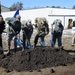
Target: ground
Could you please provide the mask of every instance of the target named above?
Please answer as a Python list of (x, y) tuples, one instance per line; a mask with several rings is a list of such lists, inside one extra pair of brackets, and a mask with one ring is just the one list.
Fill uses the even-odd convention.
[[(14, 71), (10, 72), (8, 71), (4, 68), (0, 68), (0, 75), (75, 75), (75, 63), (71, 64), (67, 64), (67, 66), (61, 66), (53, 67), (55, 66), (49, 67), (47, 67), (42, 69), (36, 70), (26, 71), (20, 72)], [(72, 35), (70, 34), (66, 35), (63, 35), (63, 44), (64, 48), (68, 53), (69, 55), (74, 56), (75, 54), (75, 46), (71, 46)], [(6, 52), (8, 48), (7, 47), (7, 35), (3, 36), (3, 47)], [(49, 40), (51, 39), (51, 35), (50, 34), (45, 37), (46, 45), (46, 46), (50, 46), (50, 41)], [(32, 36), (31, 42), (32, 42), (33, 45), (33, 41), (35, 36)], [(12, 44), (11, 49), (13, 49), (13, 41)], [(35, 34), (36, 33), (32, 34), (35, 35)], [(39, 46), (39, 43), (38, 44)], [(57, 48), (57, 45), (56, 46)]]
[[(3, 68), (0, 68), (0, 75), (75, 75), (75, 64), (71, 65), (69, 65), (65, 67), (62, 66), (49, 68), (41, 69), (41, 71), (40, 72), (36, 71), (30, 72), (26, 71), (28, 72), (15, 72), (15, 71), (8, 73), (7, 74)], [(53, 73), (51, 73), (51, 69), (54, 69), (55, 72)]]

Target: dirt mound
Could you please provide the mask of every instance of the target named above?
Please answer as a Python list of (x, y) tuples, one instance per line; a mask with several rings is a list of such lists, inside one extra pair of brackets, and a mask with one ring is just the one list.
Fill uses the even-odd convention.
[(56, 66), (63, 65), (61, 66), (65, 66), (70, 63), (71, 63), (71, 64), (75, 62), (75, 56), (72, 56), (68, 54), (68, 53), (63, 50), (60, 50), (55, 48), (55, 49), (50, 47), (46, 47), (40, 48), (42, 47), (38, 47), (36, 48), (31, 50), (19, 51), (17, 52), (13, 55), (7, 56), (7, 57), (0, 55), (0, 66), (7, 69), (11, 71), (15, 70), (20, 72), (21, 71), (29, 71), (36, 70), (48, 67)]

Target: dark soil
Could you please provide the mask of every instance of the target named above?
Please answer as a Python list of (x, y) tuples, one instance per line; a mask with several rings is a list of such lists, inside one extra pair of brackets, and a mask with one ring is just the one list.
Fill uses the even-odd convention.
[(61, 50), (57, 48), (45, 47), (37, 47), (37, 48), (29, 50), (21, 51), (16, 52), (13, 56), (12, 54), (8, 56), (0, 55), (0, 66), (7, 69), (8, 71), (12, 71), (15, 70), (19, 72), (22, 71), (29, 71), (38, 70), (44, 68), (56, 66), (61, 66), (59, 65), (66, 66), (68, 65), (66, 64), (71, 64), (75, 62), (75, 56), (72, 56), (68, 54), (65, 50)]

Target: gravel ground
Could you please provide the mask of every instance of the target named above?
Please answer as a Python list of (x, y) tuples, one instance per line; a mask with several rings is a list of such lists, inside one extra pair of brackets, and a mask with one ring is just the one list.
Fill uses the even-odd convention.
[[(6, 69), (0, 68), (0, 75), (75, 75), (75, 69), (74, 71), (75, 65), (73, 63), (75, 60), (74, 61), (75, 51), (75, 46), (71, 46), (72, 34), (67, 33), (69, 34), (63, 34), (62, 40), (63, 42), (63, 44), (65, 51), (63, 51), (61, 52), (58, 48), (58, 55), (55, 50), (56, 50), (56, 48), (52, 50), (50, 46), (50, 45), (51, 36), (50, 34), (45, 37), (46, 46), (48, 46), (50, 47), (43, 48), (39, 48), (29, 52), (27, 52), (27, 55), (26, 52), (17, 52), (15, 55), (7, 56), (9, 57), (1, 56), (0, 59), (1, 60), (0, 63), (1, 63), (5, 63), (3, 65), (1, 64), (0, 65), (1, 66), (5, 68), (7, 68), (7, 71)], [(28, 53), (32, 54), (34, 56), (36, 55), (35, 59), (34, 57), (35, 60), (36, 58), (37, 57), (38, 60), (38, 57), (40, 57), (41, 61), (36, 65), (38, 65), (38, 69), (36, 71), (32, 71), (35, 70), (37, 66), (36, 67), (35, 63), (31, 64), (33, 65), (33, 69), (32, 67), (27, 69), (23, 69), (21, 68), (23, 70), (19, 70), (19, 68), (13, 67), (15, 68), (11, 68), (13, 66), (13, 64), (19, 65), (15, 63), (16, 62), (17, 62), (21, 64), (20, 62), (21, 60), (19, 59), (22, 59), (22, 55), (24, 58), (24, 54), (22, 53), (25, 53), (25, 56), (29, 55), (27, 56), (29, 57), (30, 55)], [(52, 62), (50, 66), (49, 62), (47, 65), (46, 61), (44, 62), (44, 66), (42, 63), (41, 65), (42, 60), (41, 56), (38, 56), (37, 55), (39, 55), (38, 53), (40, 50), (40, 53), (43, 53), (42, 51), (45, 50), (46, 55), (48, 56), (52, 59), (55, 59), (51, 61), (53, 61), (53, 64)], [(7, 44), (8, 38), (6, 34), (3, 34), (3, 39), (2, 37), (3, 41), (3, 47), (4, 51), (8, 50), (8, 46)], [(33, 46), (33, 44), (34, 39), (36, 32), (36, 30), (33, 31), (35, 31), (32, 36), (31, 38), (31, 42)], [(54, 68), (51, 66), (55, 66), (55, 65), (56, 61), (57, 63), (58, 64), (56, 65), (61, 67), (58, 67), (54, 67)], [(13, 40), (11, 44), (11, 49), (15, 48), (13, 46)], [(15, 72), (18, 71), (23, 71), (26, 70), (24, 71), (28, 70), (28, 72)], [(10, 67), (12, 71), (13, 70), (17, 70), (15, 71), (10, 72), (9, 68), (10, 69)], [(12, 65), (12, 61), (15, 59), (18, 59), (16, 60), (15, 61), (15, 62), (14, 61)], [(50, 54), (48, 55), (47, 54), (52, 51), (51, 56)], [(66, 63), (62, 64), (60, 63), (62, 62), (65, 62)], [(40, 45), (38, 41), (38, 45), (37, 43), (38, 47)], [(69, 61), (70, 63), (72, 64), (68, 65)], [(54, 55), (53, 57), (55, 58), (51, 58), (52, 56), (53, 55)], [(8, 65), (8, 61), (10, 64), (11, 65)], [(57, 61), (54, 60), (56, 60), (56, 56), (57, 57)], [(55, 47), (57, 47), (57, 42), (56, 45)], [(46, 59), (45, 53), (44, 56)], [(61, 62), (57, 62), (59, 61), (59, 59)], [(48, 68), (46, 67), (50, 67), (52, 68)], [(54, 73), (52, 73), (53, 71), (54, 69)], [(62, 67), (64, 66), (63, 65), (65, 66), (67, 67)], [(32, 57), (31, 55), (31, 57), (30, 60)], [(21, 67), (23, 66), (22, 64)], [(59, 65), (62, 65), (63, 66), (61, 66)], [(61, 59), (62, 59), (61, 61), (60, 59)], [(64, 61), (66, 60), (66, 62)], [(55, 54), (52, 54), (53, 53)], [(43, 54), (40, 54), (41, 55)], [(72, 55), (69, 55), (70, 54)], [(49, 61), (50, 63), (50, 60)], [(44, 69), (41, 69), (42, 68)]]

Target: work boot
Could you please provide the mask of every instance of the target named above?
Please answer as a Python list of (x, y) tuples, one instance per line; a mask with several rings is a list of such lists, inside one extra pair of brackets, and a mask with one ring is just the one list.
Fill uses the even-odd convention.
[(63, 46), (60, 46), (59, 48), (60, 50), (64, 50)]
[(71, 46), (75, 46), (73, 43)]
[(36, 44), (34, 44), (33, 47), (34, 49), (36, 46)]
[(0, 50), (0, 54), (3, 54), (3, 50)]
[(9, 49), (5, 55), (9, 56), (10, 54), (10, 52)]

